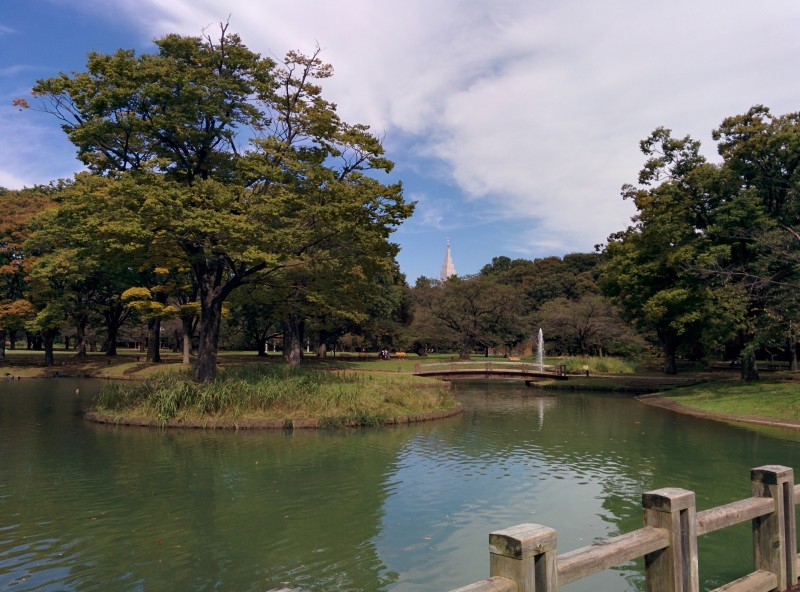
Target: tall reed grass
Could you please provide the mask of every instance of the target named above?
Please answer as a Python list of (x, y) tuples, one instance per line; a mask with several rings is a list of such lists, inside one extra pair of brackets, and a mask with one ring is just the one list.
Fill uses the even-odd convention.
[(586, 365), (591, 373), (626, 374), (634, 374), (636, 371), (636, 366), (629, 361), (619, 358), (609, 357), (569, 357), (564, 359), (562, 363), (565, 365), (568, 373), (581, 372), (585, 370)]
[(178, 417), (193, 418), (243, 418), (286, 419), (310, 418), (327, 419), (333, 424), (354, 420), (363, 424), (377, 423), (387, 418), (451, 408), (457, 405), (447, 385), (405, 375), (374, 375), (369, 373), (292, 368), (288, 366), (245, 366), (222, 370), (215, 380), (205, 383), (195, 383), (188, 373), (180, 375), (158, 375), (139, 382), (110, 383), (103, 388), (95, 401), (95, 410), (102, 413), (156, 417), (163, 421)]

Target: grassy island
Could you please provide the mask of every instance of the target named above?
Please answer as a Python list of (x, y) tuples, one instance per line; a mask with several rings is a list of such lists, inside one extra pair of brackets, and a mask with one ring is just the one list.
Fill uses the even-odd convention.
[(293, 368), (283, 365), (248, 365), (223, 369), (214, 380), (203, 383), (194, 382), (188, 374), (161, 374), (136, 382), (111, 382), (102, 389), (95, 402), (93, 412), (102, 416), (154, 418), (163, 423), (177, 419), (195, 424), (260, 420), (274, 420), (279, 426), (312, 419), (322, 428), (343, 425), (379, 425), (448, 412), (457, 412), (459, 406), (446, 383), (432, 381), (404, 374), (386, 374), (311, 368)]

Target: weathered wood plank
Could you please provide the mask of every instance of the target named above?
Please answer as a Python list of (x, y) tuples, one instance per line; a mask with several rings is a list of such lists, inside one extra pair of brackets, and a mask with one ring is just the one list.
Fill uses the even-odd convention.
[(518, 592), (557, 592), (556, 571), (556, 562), (557, 534), (555, 529), (537, 524), (521, 524), (510, 528), (490, 533), (489, 541), (490, 553), (490, 575), (508, 578), (515, 582)]
[(775, 501), (769, 498), (748, 498), (702, 511), (697, 513), (697, 532), (698, 536), (712, 532), (762, 516), (775, 510)]
[(770, 572), (760, 571), (756, 571), (734, 581), (710, 591), (713, 592), (768, 592), (776, 588), (778, 584), (778, 579), (776, 575)]
[(757, 570), (772, 572), (778, 576), (778, 590), (784, 590), (797, 582), (796, 564), (795, 559), (797, 552), (796, 544), (795, 523), (794, 478), (792, 468), (780, 465), (768, 465), (751, 469), (752, 497), (765, 497), (774, 501), (774, 512), (752, 520), (754, 555), (754, 565)]
[(503, 577), (491, 577), (489, 579), (473, 583), (463, 587), (450, 591), (453, 592), (517, 592), (518, 589), (516, 584), (513, 580)]
[(699, 592), (695, 496), (694, 492), (680, 488), (664, 488), (644, 493), (642, 497), (643, 515), (646, 526), (668, 529), (670, 545), (662, 551), (652, 552), (645, 555), (645, 589), (650, 592)]
[(669, 532), (665, 529), (650, 527), (645, 527), (635, 531), (607, 539), (579, 549), (559, 555), (557, 561), (558, 585), (563, 586), (604, 570), (635, 559), (668, 546), (669, 542)]

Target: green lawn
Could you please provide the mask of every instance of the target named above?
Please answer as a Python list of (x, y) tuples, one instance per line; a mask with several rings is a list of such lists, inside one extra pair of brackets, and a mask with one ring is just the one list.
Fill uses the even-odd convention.
[(768, 381), (762, 380), (749, 383), (730, 381), (715, 381), (671, 390), (663, 394), (664, 397), (686, 406), (708, 411), (791, 419), (800, 419), (800, 383), (793, 381)]

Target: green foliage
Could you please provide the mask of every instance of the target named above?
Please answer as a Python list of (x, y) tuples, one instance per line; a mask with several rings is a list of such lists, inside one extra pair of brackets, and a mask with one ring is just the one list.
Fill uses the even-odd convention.
[(463, 358), (468, 358), (474, 349), (506, 345), (512, 347), (520, 343), (531, 333), (522, 315), (522, 301), (511, 286), (500, 284), (492, 275), (479, 275), (470, 277), (454, 276), (445, 281), (437, 282), (421, 278), (413, 289), (417, 307), (414, 320), (417, 339), (429, 344), (436, 340), (445, 343)]
[(640, 145), (648, 158), (638, 180), (644, 187), (625, 186), (623, 196), (634, 200), (638, 211), (631, 228), (611, 236), (605, 251), (608, 259), (603, 268), (602, 286), (640, 329), (655, 331), (664, 349), (666, 370), (674, 372), (674, 353), (682, 346), (693, 355), (703, 354), (701, 348), (732, 351), (744, 357), (743, 378), (757, 378), (755, 356), (763, 347), (786, 347), (795, 366), (797, 362), (797, 327), (800, 320), (793, 302), (800, 284), (800, 233), (791, 227), (800, 221), (800, 113), (773, 116), (767, 108), (758, 104), (742, 115), (726, 118), (713, 134), (724, 162), (711, 166), (699, 153), (699, 143), (688, 137), (675, 140), (667, 129), (659, 128)]
[(547, 349), (550, 354), (617, 355), (624, 353), (630, 355), (642, 349), (642, 343), (621, 319), (617, 310), (607, 299), (595, 294), (588, 294), (575, 300), (564, 297), (555, 298), (542, 304), (534, 317), (537, 326), (544, 331), (547, 341)]
[[(387, 237), (414, 209), (403, 200), (401, 184), (382, 184), (373, 173), (392, 170), (379, 140), (363, 125), (342, 122), (335, 105), (325, 100), (318, 82), (332, 75), (332, 68), (319, 59), (319, 50), (308, 56), (289, 51), (282, 64), (249, 51), (224, 25), (218, 38), (169, 35), (155, 41), (158, 52), (138, 56), (132, 51), (88, 55), (87, 70), (39, 81), (34, 89), (43, 110), (57, 116), (91, 173), (76, 180), (82, 191), (68, 194), (61, 207), (81, 210), (87, 217), (86, 199), (104, 203), (98, 210), (109, 214), (92, 230), (98, 237), (123, 232), (139, 247), (145, 261), (137, 268), (151, 279), (134, 285), (150, 288), (154, 301), (165, 305), (171, 299), (187, 305), (184, 294), (196, 293), (200, 314), (200, 334), (195, 377), (202, 381), (214, 377), (223, 305), (233, 291), (248, 283), (269, 282), (282, 274), (292, 287), (300, 281), (292, 277), (301, 266), (316, 266), (311, 278), (349, 268), (353, 277), (363, 274), (360, 286), (388, 267), (397, 250)], [(159, 267), (192, 274), (189, 282), (159, 280)], [(309, 305), (333, 300), (318, 286), (304, 300)], [(355, 317), (361, 312), (345, 306), (340, 312)], [(356, 267), (350, 259), (355, 252), (363, 254)]]
[(666, 373), (675, 373), (677, 369), (675, 357), (680, 346), (698, 338), (711, 310), (713, 296), (698, 268), (698, 263), (708, 246), (707, 234), (708, 216), (715, 198), (706, 190), (716, 182), (717, 172), (699, 153), (699, 144), (687, 137), (680, 140), (672, 138), (669, 130), (660, 127), (640, 145), (648, 158), (638, 178), (646, 187), (638, 188), (628, 185), (623, 188), (623, 196), (635, 202), (638, 212), (627, 230), (611, 236), (605, 250), (606, 258), (601, 268), (601, 288), (621, 309), (624, 315), (642, 331), (651, 331), (656, 334), (664, 353), (664, 369)]

